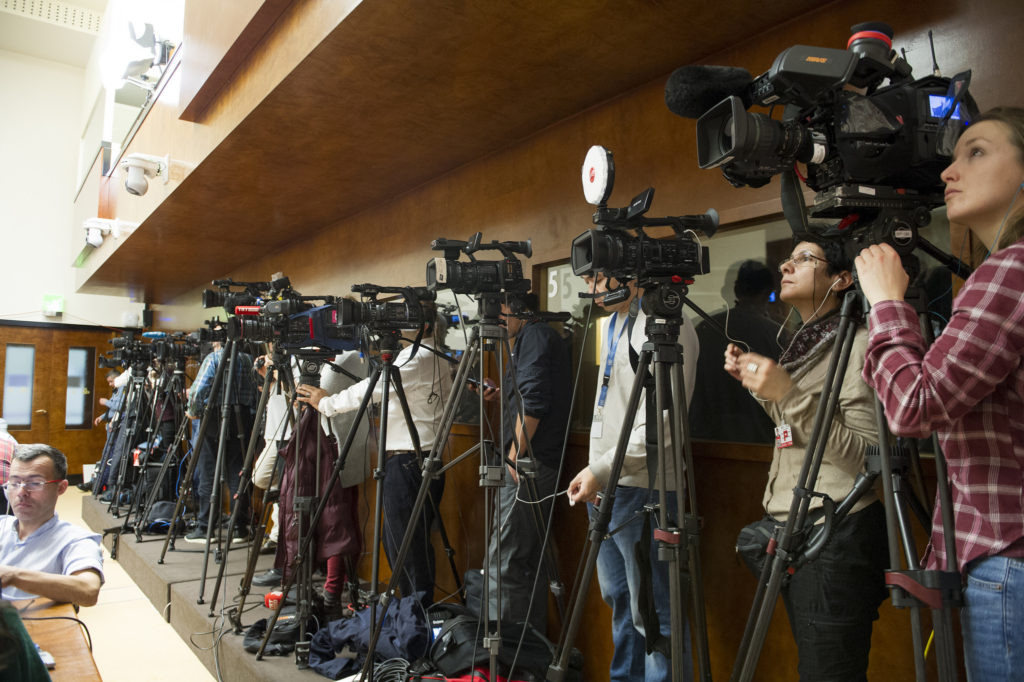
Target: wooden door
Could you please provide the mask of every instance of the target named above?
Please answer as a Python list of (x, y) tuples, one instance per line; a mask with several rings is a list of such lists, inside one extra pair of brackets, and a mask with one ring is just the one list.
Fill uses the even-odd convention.
[[(106, 435), (104, 425), (93, 427), (92, 420), (104, 411), (98, 400), (111, 394), (104, 377), (107, 371), (96, 367), (96, 358), (112, 347), (109, 341), (116, 333), (108, 329), (67, 325), (15, 324), (0, 322), (0, 377), (8, 377), (6, 364), (9, 351), (18, 352), (24, 358), (30, 348), (32, 356), (31, 406), (26, 419), (18, 419), (21, 423), (9, 423), (9, 432), (20, 443), (44, 442), (52, 445), (67, 456), (69, 475), (81, 475), (83, 464), (96, 462), (101, 454)], [(66, 410), (68, 390), (69, 351), (73, 349), (92, 349), (92, 376), (85, 387), (87, 407), (81, 425), (66, 425)], [(23, 397), (27, 388), (15, 381), (9, 385), (12, 392), (19, 391)], [(4, 406), (6, 381), (0, 384), (0, 407)]]

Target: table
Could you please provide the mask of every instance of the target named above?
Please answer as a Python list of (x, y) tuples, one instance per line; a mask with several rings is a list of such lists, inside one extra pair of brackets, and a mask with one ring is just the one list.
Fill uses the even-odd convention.
[(57, 667), (50, 671), (51, 678), (56, 682), (66, 680), (70, 682), (97, 680), (102, 680), (91, 653), (84, 630), (77, 622), (63, 619), (51, 620), (31, 620), (37, 618), (77, 618), (71, 603), (56, 603), (47, 599), (38, 598), (11, 602), (17, 609), (30, 636), (43, 649), (53, 655)]

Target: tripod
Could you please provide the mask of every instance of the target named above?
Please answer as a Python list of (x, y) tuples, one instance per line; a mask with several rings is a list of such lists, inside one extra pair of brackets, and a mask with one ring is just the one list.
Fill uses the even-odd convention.
[[(357, 434), (359, 425), (368, 412), (369, 406), (379, 381), (383, 376), (382, 393), (382, 404), (388, 406), (392, 386), (404, 416), (414, 448), (419, 451), (419, 440), (406, 399), (400, 376), (394, 365), (400, 333), (396, 331), (380, 332), (380, 361), (367, 380), (367, 385), (346, 438), (345, 444), (341, 447), (330, 476), (320, 494), (320, 500), (308, 525), (308, 529), (315, 529), (320, 521), (328, 500), (339, 479)], [(378, 453), (379, 463), (373, 474), (377, 481), (377, 494), (375, 515), (372, 575), (371, 581), (375, 586), (379, 581), (379, 550), (382, 531), (383, 481), (383, 459), (387, 450), (388, 410), (386, 406), (381, 413)], [(297, 574), (303, 569), (312, 541), (312, 534), (307, 534), (300, 538), (296, 555), (292, 563), (292, 568), (282, 585), (282, 604), (286, 598)], [(261, 659), (278, 615), (279, 609), (271, 617), (266, 635), (256, 657)], [(305, 647), (299, 647), (297, 651), (297, 662), (302, 665), (303, 648), (308, 649), (308, 642)], [(371, 617), (376, 617), (376, 603), (371, 601)], [(309, 509), (313, 509), (311, 499)]]
[[(786, 523), (779, 529), (767, 548), (768, 560), (764, 565), (731, 680), (752, 680), (784, 577), (819, 555), (832, 534), (855, 504), (870, 488), (879, 471), (859, 476), (852, 490), (838, 506), (830, 499), (824, 498), (825, 524), (808, 527), (808, 510), (812, 498), (817, 495), (807, 484), (817, 479), (832, 422), (852, 348), (856, 321), (862, 317), (861, 294), (850, 290), (843, 299), (838, 330), (807, 448), (808, 454), (801, 469)], [(959, 605), (960, 574), (934, 571), (920, 571), (905, 510), (910, 490), (901, 480), (902, 471), (893, 465), (886, 422), (876, 397), (875, 413), (878, 430), (879, 469), (882, 476), (891, 569), (885, 581), (891, 586), (894, 606), (911, 609), (917, 679), (922, 682), (925, 678), (919, 607), (926, 601), (935, 614), (940, 680), (951, 680), (956, 678), (950, 607)], [(950, 500), (943, 459), (936, 441), (936, 461), (940, 503), (945, 516)], [(909, 570), (901, 572), (898, 543), (904, 542), (905, 555)], [(948, 538), (948, 551), (953, 552), (952, 539)]]
[[(136, 482), (131, 499), (132, 509), (126, 518), (124, 531), (129, 530), (129, 518), (135, 513), (134, 531), (137, 541), (142, 541), (142, 531), (153, 505), (160, 494), (167, 469), (175, 461), (174, 452), (184, 432), (185, 423), (181, 400), (184, 390), (183, 373), (178, 366), (177, 361), (172, 360), (171, 372), (162, 371), (153, 392), (153, 402), (147, 440), (147, 449), (140, 458), (139, 463), (141, 474)], [(164, 455), (159, 465), (154, 465), (151, 460), (156, 449), (156, 432), (162, 424), (162, 417), (169, 407), (173, 412), (174, 436), (170, 438), (161, 438), (161, 445), (164, 449)], [(155, 468), (156, 474), (151, 481), (146, 473)]]
[[(121, 420), (122, 423), (111, 466), (117, 468), (115, 481), (112, 489), (111, 502), (108, 510), (117, 519), (120, 514), (120, 494), (125, 485), (128, 469), (128, 464), (132, 449), (136, 445), (140, 422), (145, 418), (146, 394), (145, 388), (146, 376), (146, 362), (136, 361), (131, 364), (131, 375)], [(116, 528), (109, 531), (119, 530)]]
[[(701, 680), (711, 680), (702, 579), (699, 557), (699, 521), (696, 508), (695, 485), (682, 369), (684, 359), (678, 339), (682, 321), (682, 305), (685, 300), (686, 285), (648, 282), (642, 304), (647, 317), (645, 328), (647, 339), (642, 348), (607, 483), (596, 506), (596, 516), (590, 524), (587, 552), (575, 585), (572, 615), (563, 628), (555, 661), (549, 669), (547, 679), (556, 682), (565, 679), (574, 642), (582, 622), (585, 599), (590, 587), (601, 544), (607, 537), (616, 490), (624, 462), (628, 442), (648, 374), (653, 374), (656, 407), (657, 449), (657, 483), (662, 503), (658, 507), (660, 529), (653, 534), (658, 543), (658, 560), (668, 562), (671, 626), (670, 649), (673, 681), (684, 680), (683, 661), (686, 601), (692, 600)], [(665, 502), (668, 498), (667, 464), (674, 463), (673, 493), (680, 519), (670, 519)], [(666, 424), (665, 413), (671, 404), (670, 416)], [(666, 447), (666, 426), (671, 445)]]
[[(503, 486), (506, 467), (504, 458), (496, 452), (494, 443), (485, 439), (483, 397), (482, 391), (480, 397), (481, 442), (442, 467), (441, 455), (444, 445), (440, 438), (436, 439), (428, 457), (422, 461), (422, 482), (413, 507), (412, 517), (417, 518), (428, 498), (430, 482), (479, 449), (481, 454), (480, 485), (485, 489), (484, 526), (493, 537), (500, 537), (500, 516), (491, 517), (496, 489)], [(482, 294), (479, 298), (479, 321), (472, 331), (472, 337), (460, 363), (451, 393), (442, 413), (439, 433), (446, 434), (450, 431), (470, 373), (477, 364), (483, 349), (494, 351), (500, 345), (511, 356), (506, 330), (499, 322), (500, 300), (496, 294)], [(406, 531), (393, 564), (392, 578), (381, 600), (385, 612), (395, 591), (397, 578), (405, 561), (416, 529), (409, 527)], [(497, 547), (498, 556), (486, 557), (481, 622), (491, 627), (493, 622), (489, 619), (492, 557), (495, 567), (500, 565), (500, 542)], [(496, 630), (488, 631), (483, 644), (489, 650), (492, 670), (497, 670), (497, 654), (501, 642), (499, 617), (494, 617), (493, 624)], [(545, 543), (543, 555), (556, 597), (561, 598), (563, 590), (557, 579), (557, 567), (551, 545)], [(380, 622), (374, 624), (365, 664), (361, 674), (363, 678), (372, 673), (373, 657), (383, 624), (383, 615)], [(523, 471), (521, 475), (532, 502), (540, 499), (530, 474)], [(544, 524), (539, 507), (530, 504), (539, 537), (544, 538)], [(501, 613), (500, 570), (496, 580), (496, 609)], [(502, 354), (498, 353), (496, 359), (499, 372), (502, 364)], [(483, 367), (481, 363), (479, 385), (483, 385)], [(532, 452), (527, 438), (526, 448), (532, 460)], [(500, 433), (504, 433), (504, 411)], [(488, 542), (488, 555), (492, 548)]]
[[(241, 450), (247, 452), (247, 461), (251, 463), (256, 428), (253, 424), (249, 440), (245, 439), (245, 429), (241, 411), (244, 407), (236, 402), (231, 405), (231, 393), (233, 385), (233, 378), (238, 371), (239, 353), (238, 342), (229, 340), (230, 352), (228, 364), (227, 378), (223, 387), (223, 398), (220, 405), (221, 415), (216, 457), (210, 501), (205, 548), (197, 603), (203, 605), (211, 542), (215, 529), (220, 527), (217, 522), (221, 517), (221, 495), (225, 486), (230, 489), (229, 480), (230, 473), (226, 470), (226, 458), (231, 424), (229, 418), (234, 416), (236, 433), (240, 443)], [(247, 476), (243, 470), (232, 511), (231, 519), (232, 525), (237, 519), (237, 512), (246, 499), (241, 488), (242, 482)], [(215, 558), (223, 563), (227, 560), (219, 546)], [(229, 530), (227, 542), (229, 549), (234, 529), (233, 524)], [(203, 444), (200, 439), (197, 444), (201, 451)], [(218, 543), (221, 537), (218, 531)]]
[[(207, 400), (200, 420), (200, 424), (194, 440), (195, 446), (179, 488), (178, 497), (172, 517), (172, 523), (169, 528), (160, 556), (157, 563), (163, 565), (167, 550), (174, 549), (175, 537), (175, 520), (179, 518), (188, 491), (192, 486), (192, 480), (197, 466), (205, 436), (211, 422), (214, 408), (213, 400)], [(209, 396), (215, 396), (224, 385), (225, 397), (227, 397), (232, 379), (233, 363), (220, 361), (217, 366), (211, 386)], [(237, 355), (236, 341), (229, 338), (223, 351), (231, 358)], [(211, 501), (211, 510), (216, 508)], [(214, 482), (216, 488), (217, 481), (216, 476)], [(231, 366), (231, 372), (226, 370)], [(227, 377), (225, 382), (225, 373)]]

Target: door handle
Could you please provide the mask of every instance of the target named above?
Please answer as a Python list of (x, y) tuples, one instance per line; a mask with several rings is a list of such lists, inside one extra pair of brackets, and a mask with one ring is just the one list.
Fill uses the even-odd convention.
[(43, 409), (39, 409), (35, 411), (35, 414), (45, 415), (48, 414), (47, 410)]

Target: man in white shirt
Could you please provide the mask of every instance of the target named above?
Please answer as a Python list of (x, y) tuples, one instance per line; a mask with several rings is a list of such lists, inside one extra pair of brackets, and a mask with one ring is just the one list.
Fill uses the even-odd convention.
[[(425, 604), (433, 603), (435, 579), (435, 561), (430, 532), (434, 519), (435, 505), (440, 504), (444, 486), (443, 476), (430, 483), (430, 498), (419, 519), (413, 520), (410, 515), (422, 481), (421, 463), (397, 396), (392, 387), (389, 393), (383, 487), (383, 540), (385, 552), (390, 562), (395, 560), (407, 526), (413, 522), (419, 531), (413, 536), (398, 583), (401, 594), (407, 596), (419, 592)], [(398, 372), (422, 453), (428, 454), (437, 439), (445, 439), (447, 434), (436, 432), (451, 389), (451, 376), (447, 363), (432, 352), (433, 345), (422, 340), (419, 348), (409, 344), (394, 357), (394, 367)], [(308, 403), (326, 417), (357, 410), (369, 386), (369, 377), (331, 396), (322, 388), (304, 384), (297, 388), (297, 400)], [(430, 338), (436, 325), (436, 315), (431, 311), (427, 317), (432, 321), (424, 326), (424, 339)], [(383, 389), (383, 375), (375, 386), (374, 397), (380, 401)]]
[(17, 445), (11, 465), (10, 477), (5, 487), (15, 515), (0, 517), (0, 582), (4, 599), (24, 599), (39, 596), (59, 602), (70, 602), (90, 607), (96, 603), (103, 580), (100, 536), (60, 520), (55, 512), (57, 498), (68, 489), (66, 477), (67, 463), (64, 454), (46, 444)]

